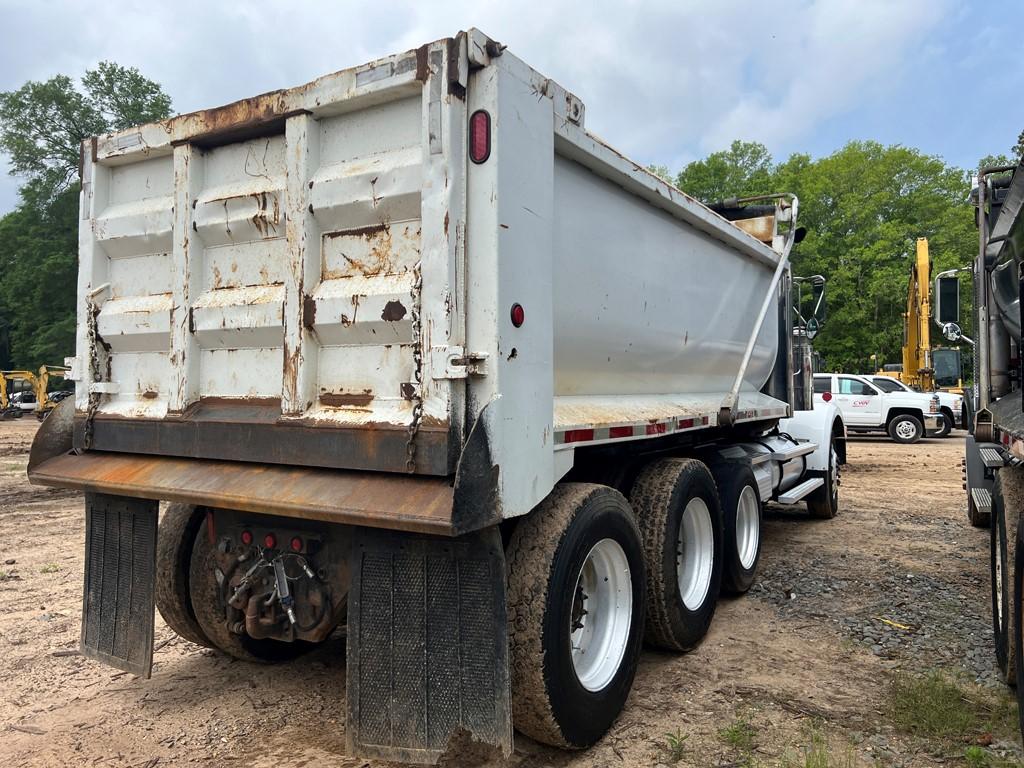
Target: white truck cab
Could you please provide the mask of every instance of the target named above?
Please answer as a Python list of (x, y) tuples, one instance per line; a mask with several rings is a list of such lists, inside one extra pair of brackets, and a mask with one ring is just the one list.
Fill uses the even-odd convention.
[[(952, 392), (934, 391), (926, 394), (938, 396), (939, 400), (940, 411), (943, 418), (940, 422), (940, 427), (935, 436), (940, 437), (945, 437), (949, 435), (953, 428), (963, 428), (963, 397)], [(873, 376), (869, 379), (878, 388), (887, 393), (900, 392), (915, 394), (921, 394), (903, 382), (891, 376)]]
[(911, 444), (916, 442), (927, 433), (939, 432), (943, 422), (938, 397), (900, 389), (888, 393), (874, 384), (866, 377), (849, 374), (814, 374), (814, 405), (829, 403), (837, 404), (849, 432), (886, 432), (896, 442)]

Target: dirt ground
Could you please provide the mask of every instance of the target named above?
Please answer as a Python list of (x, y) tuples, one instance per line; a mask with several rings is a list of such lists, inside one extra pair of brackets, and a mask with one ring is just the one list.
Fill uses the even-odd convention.
[[(628, 706), (607, 737), (586, 753), (563, 753), (517, 735), (515, 754), (507, 762), (476, 751), (450, 755), (442, 762), (451, 766), (630, 766), (873, 765), (918, 766), (964, 764), (962, 747), (943, 753), (897, 730), (891, 722), (890, 680), (895, 673), (942, 669), (1008, 703), (1008, 695), (994, 679), (988, 604), (987, 532), (968, 527), (959, 464), (964, 443), (957, 437), (905, 447), (878, 438), (852, 440), (842, 479), (840, 516), (831, 521), (811, 521), (799, 507), (767, 511), (759, 582), (748, 596), (721, 601), (710, 634), (694, 653), (675, 655), (645, 651)], [(157, 617), (155, 665), (152, 680), (137, 679), (77, 656), (85, 530), (80, 496), (28, 486), (24, 472), (35, 420), (0, 423), (0, 660), (0, 766), (140, 766), (189, 765), (378, 767), (345, 755), (345, 664), (343, 640), (334, 640), (297, 662), (270, 668), (226, 659), (174, 636)], [(1013, 735), (997, 734), (981, 743), (1012, 761), (971, 765), (1015, 765), (1021, 751)], [(814, 763), (807, 752), (824, 743), (830, 757)]]

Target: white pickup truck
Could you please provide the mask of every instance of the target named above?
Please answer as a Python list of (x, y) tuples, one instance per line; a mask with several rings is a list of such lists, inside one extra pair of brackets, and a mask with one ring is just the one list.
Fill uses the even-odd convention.
[(876, 386), (866, 377), (848, 374), (814, 374), (814, 405), (831, 403), (837, 405), (850, 432), (863, 432), (884, 431), (896, 442), (914, 444), (926, 434), (940, 431), (944, 421), (940, 408), (938, 396), (899, 389), (893, 392), (887, 392)]
[[(949, 435), (953, 428), (962, 428), (964, 422), (963, 415), (963, 396), (954, 393), (942, 391), (935, 391), (924, 394), (938, 396), (940, 412), (943, 418), (939, 421), (939, 431), (933, 436), (940, 437), (945, 437)], [(872, 376), (870, 380), (877, 387), (886, 393), (901, 392), (912, 394), (921, 394), (898, 379), (890, 376)]]

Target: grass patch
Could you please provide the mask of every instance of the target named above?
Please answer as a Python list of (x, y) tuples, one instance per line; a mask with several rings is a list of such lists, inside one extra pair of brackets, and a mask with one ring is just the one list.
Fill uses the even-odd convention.
[(852, 747), (848, 744), (838, 747), (832, 743), (828, 736), (819, 725), (813, 725), (807, 729), (807, 744), (801, 748), (799, 753), (795, 755), (788, 752), (784, 754), (779, 764), (781, 768), (856, 768), (857, 764), (856, 755)]
[(0, 582), (8, 581), (11, 577), (11, 574), (7, 571), (3, 570), (0, 570)]
[(678, 763), (686, 753), (686, 742), (690, 734), (683, 734), (679, 728), (673, 733), (665, 733), (665, 743), (662, 747), (668, 761), (673, 764)]
[[(728, 726), (720, 730), (718, 735), (722, 742), (746, 758), (750, 756), (755, 746), (754, 740), (757, 732), (755, 726), (745, 717), (739, 716)], [(740, 764), (748, 762), (745, 758)]]
[[(980, 742), (988, 735), (1012, 736), (1017, 731), (1017, 716), (1014, 702), (1008, 696), (965, 685), (936, 670), (922, 677), (900, 675), (894, 678), (891, 688), (890, 713), (894, 724), (905, 732), (946, 748)], [(971, 765), (987, 765), (975, 762)]]
[(62, 570), (61, 566), (57, 563), (48, 563), (40, 568), (40, 573), (47, 574), (60, 572)]

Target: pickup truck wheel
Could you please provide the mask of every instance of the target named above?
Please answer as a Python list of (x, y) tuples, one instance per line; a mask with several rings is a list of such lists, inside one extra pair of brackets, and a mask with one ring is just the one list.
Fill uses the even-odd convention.
[(807, 508), (811, 517), (819, 519), (832, 519), (838, 514), (839, 504), (840, 466), (834, 438), (830, 446), (829, 467), (823, 478), (824, 484), (807, 497)]
[(155, 600), (157, 609), (167, 625), (179, 636), (195, 644), (209, 648), (215, 647), (199, 625), (193, 610), (189, 586), (190, 565), (195, 538), (205, 519), (205, 510), (187, 504), (168, 504), (160, 518), (157, 539), (155, 586)]
[(717, 486), (723, 520), (723, 563), (721, 587), (723, 592), (736, 595), (747, 592), (753, 583), (761, 551), (761, 538), (762, 506), (758, 484), (749, 463), (741, 462), (727, 462), (713, 466), (712, 471)]
[(888, 433), (892, 440), (899, 443), (906, 444), (913, 444), (919, 441), (924, 434), (924, 430), (921, 421), (912, 415), (906, 414), (895, 416), (888, 425)]
[(299, 641), (286, 642), (269, 639), (256, 639), (234, 632), (228, 627), (225, 612), (226, 598), (218, 574), (214, 548), (206, 534), (205, 526), (201, 526), (195, 537), (190, 564), (189, 584), (193, 609), (199, 626), (215, 647), (228, 655), (241, 660), (260, 663), (271, 663), (291, 660), (313, 648), (317, 644)]
[(939, 429), (932, 433), (930, 437), (943, 438), (949, 436), (953, 428), (953, 419), (951, 413), (947, 411), (943, 411), (939, 423)]
[(714, 613), (721, 584), (724, 534), (721, 508), (715, 482), (707, 466), (698, 460), (669, 458), (653, 462), (640, 473), (630, 494), (643, 541), (646, 567), (647, 618), (645, 636), (648, 643), (664, 649), (686, 651), (696, 647), (707, 633)]
[(1016, 686), (1016, 647), (1018, 612), (1017, 592), (1014, 588), (1019, 575), (1011, 572), (1017, 561), (1018, 522), (1024, 499), (1024, 473), (1014, 469), (1005, 469), (997, 471), (993, 495), (992, 522), (990, 530), (990, 562), (993, 628), (997, 662), (1005, 683)]
[(633, 682), (641, 648), (644, 601), (644, 561), (639, 531), (626, 499), (616, 490), (596, 484), (562, 483), (513, 532), (507, 551), (508, 599), (513, 722), (518, 730), (543, 743), (578, 749), (593, 745), (607, 730), (621, 712)]

